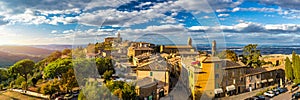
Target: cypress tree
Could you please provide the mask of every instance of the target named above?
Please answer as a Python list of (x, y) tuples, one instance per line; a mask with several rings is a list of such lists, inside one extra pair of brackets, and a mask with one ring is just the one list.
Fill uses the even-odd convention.
[(285, 63), (285, 74), (288, 80), (293, 80), (294, 76), (293, 78), (293, 73), (292, 64), (289, 58), (287, 57), (286, 56)]

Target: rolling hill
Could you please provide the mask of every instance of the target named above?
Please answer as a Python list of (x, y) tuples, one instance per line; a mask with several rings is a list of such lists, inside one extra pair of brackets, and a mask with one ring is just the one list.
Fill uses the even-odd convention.
[(50, 50), (46, 49), (38, 48), (27, 46), (0, 46), (0, 67), (5, 67), (13, 65), (16, 62), (23, 59), (30, 59), (35, 61), (36, 62), (40, 61), (41, 60), (51, 54), (54, 50)]
[(46, 49), (38, 48), (27, 46), (0, 46), (0, 51), (9, 53), (14, 54), (23, 54), (33, 56), (46, 56), (52, 53), (55, 50), (50, 50)]
[(15, 63), (20, 60), (25, 59), (30, 59), (35, 61), (36, 62), (41, 60), (45, 57), (37, 56), (33, 56), (22, 54), (13, 54), (5, 52), (0, 51), (0, 67), (5, 67), (13, 65)]

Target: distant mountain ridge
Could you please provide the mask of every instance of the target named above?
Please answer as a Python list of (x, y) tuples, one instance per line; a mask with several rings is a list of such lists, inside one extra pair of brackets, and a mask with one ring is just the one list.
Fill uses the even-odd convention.
[(35, 61), (36, 62), (37, 62), (43, 59), (49, 55), (53, 52), (54, 52), (54, 50), (50, 50), (46, 49), (38, 48), (27, 46), (0, 46), (0, 67), (5, 67), (13, 65), (15, 63), (20, 60), (25, 59), (30, 59)]
[(9, 53), (14, 54), (20, 54), (32, 56), (46, 56), (52, 53), (55, 50), (50, 50), (46, 49), (38, 48), (27, 46), (0, 46), (0, 51)]
[(77, 47), (85, 47), (88, 45), (65, 45), (55, 44), (51, 44), (49, 45), (30, 45), (30, 47), (41, 48), (42, 49), (55, 50), (59, 50), (60, 51), (67, 48), (70, 49)]
[(0, 68), (3, 67), (11, 66), (18, 61), (24, 59), (30, 59), (36, 62), (40, 61), (40, 60), (44, 59), (44, 57), (38, 56), (32, 56), (24, 54), (14, 54), (1, 51), (0, 52)]

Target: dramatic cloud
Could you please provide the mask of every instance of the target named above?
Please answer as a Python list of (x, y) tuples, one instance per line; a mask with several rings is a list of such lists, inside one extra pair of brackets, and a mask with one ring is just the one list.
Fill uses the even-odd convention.
[(300, 9), (300, 1), (298, 0), (257, 0), (261, 3), (271, 5), (276, 5), (286, 8)]
[(247, 22), (243, 22), (238, 24), (237, 24), (233, 26), (224, 26), (216, 27), (198, 26), (194, 26), (189, 28), (189, 31), (196, 32), (214, 32), (217, 30), (224, 31), (222, 32), (237, 33), (277, 33), (275, 34), (284, 33), (300, 33), (300, 25), (296, 24), (269, 24), (265, 25), (257, 23)]
[(0, 16), (0, 26), (3, 25), (7, 24), (9, 22), (4, 20), (4, 16)]

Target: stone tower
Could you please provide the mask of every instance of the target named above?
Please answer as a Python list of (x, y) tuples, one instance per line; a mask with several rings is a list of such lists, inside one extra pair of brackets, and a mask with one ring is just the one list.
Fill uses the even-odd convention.
[(212, 56), (216, 56), (216, 42), (215, 39), (212, 43), (212, 48), (211, 52)]
[(192, 46), (192, 41), (191, 37), (189, 37), (187, 42), (188, 46)]
[(117, 36), (120, 40), (120, 37), (121, 39), (120, 32), (118, 32)]

